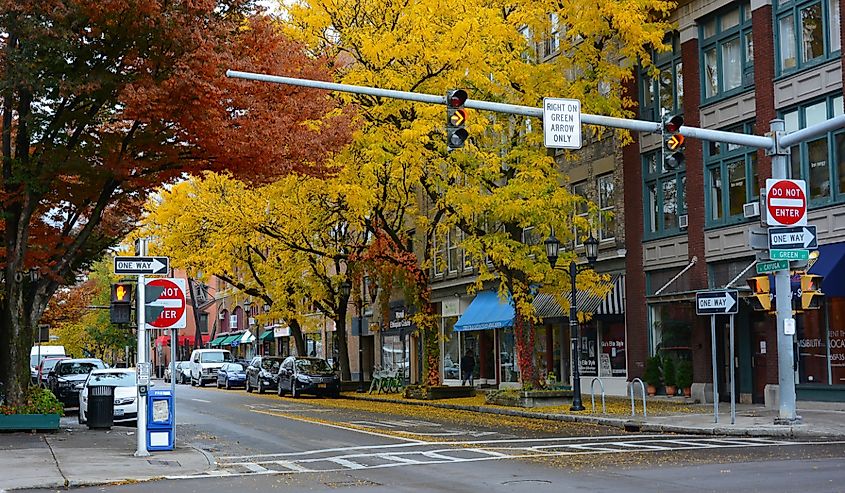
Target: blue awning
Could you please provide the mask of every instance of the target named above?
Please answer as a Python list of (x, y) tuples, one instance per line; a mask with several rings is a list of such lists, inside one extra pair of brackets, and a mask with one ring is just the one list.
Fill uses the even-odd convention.
[(845, 297), (845, 263), (842, 258), (845, 258), (845, 243), (834, 243), (819, 246), (819, 256), (807, 273), (818, 275), (823, 277), (822, 284), (822, 292), (827, 296)]
[(494, 329), (508, 327), (512, 327), (515, 315), (514, 309), (510, 303), (502, 302), (499, 298), (498, 294), (492, 291), (480, 291), (464, 313), (455, 324), (454, 328), (455, 332), (466, 331)]

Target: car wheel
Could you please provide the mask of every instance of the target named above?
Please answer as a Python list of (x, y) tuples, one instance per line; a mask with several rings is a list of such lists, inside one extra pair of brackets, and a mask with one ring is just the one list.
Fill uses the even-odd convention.
[(281, 383), (280, 381), (277, 387), (277, 394), (279, 397), (283, 397), (285, 393), (284, 389), (283, 391), (283, 385), (282, 387)]
[(291, 380), (291, 396), (292, 398), (296, 398), (300, 397), (300, 394), (297, 389), (295, 380)]
[(197, 384), (192, 375), (191, 380), (191, 386), (197, 386)]
[(205, 381), (204, 381), (201, 376), (198, 380), (198, 386), (200, 387), (204, 387), (205, 385)]
[(251, 393), (252, 391), (249, 378), (247, 377), (245, 384), (245, 390), (247, 393)]
[(258, 385), (258, 393), (260, 394), (264, 394), (265, 392), (265, 388), (262, 381), (259, 380)]
[(220, 385), (219, 378), (216, 382), (216, 388), (218, 389), (222, 388), (221, 383)]
[(87, 420), (83, 418), (83, 413), (81, 407), (78, 413), (78, 423), (82, 425), (82, 424), (86, 424)]
[(227, 377), (225, 382), (225, 386), (226, 390), (230, 390), (231, 388), (230, 382)]

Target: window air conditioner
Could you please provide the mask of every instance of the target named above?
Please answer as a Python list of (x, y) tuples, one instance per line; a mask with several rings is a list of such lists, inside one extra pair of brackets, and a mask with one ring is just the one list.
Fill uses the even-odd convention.
[(684, 229), (688, 227), (688, 216), (687, 214), (683, 214), (678, 217), (678, 224), (680, 229)]
[(759, 202), (750, 202), (743, 205), (743, 216), (746, 218), (752, 218), (760, 216), (760, 206)]

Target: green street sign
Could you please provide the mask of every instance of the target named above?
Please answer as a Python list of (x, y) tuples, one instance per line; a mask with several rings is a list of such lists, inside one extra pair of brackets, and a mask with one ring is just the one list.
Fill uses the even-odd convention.
[(776, 261), (762, 262), (758, 262), (756, 265), (756, 270), (757, 274), (765, 274), (775, 272), (781, 270), (789, 270), (789, 262), (786, 260), (774, 260)]
[(770, 258), (773, 260), (809, 260), (809, 250), (783, 250), (771, 249), (770, 252)]

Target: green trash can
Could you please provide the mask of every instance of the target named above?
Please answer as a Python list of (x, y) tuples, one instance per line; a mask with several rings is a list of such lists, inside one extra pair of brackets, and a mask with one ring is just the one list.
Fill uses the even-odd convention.
[(107, 385), (101, 385), (97, 386), (88, 386), (88, 400), (86, 418), (89, 429), (111, 429), (114, 423), (114, 393), (115, 387)]

